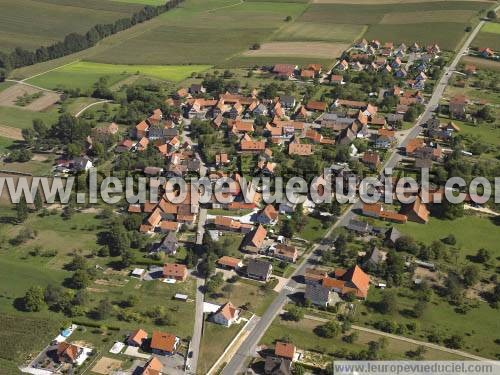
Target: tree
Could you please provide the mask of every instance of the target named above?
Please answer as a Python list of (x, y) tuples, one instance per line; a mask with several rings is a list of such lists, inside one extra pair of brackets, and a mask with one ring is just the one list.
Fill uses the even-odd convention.
[(455, 204), (448, 201), (449, 200), (445, 200), (442, 204), (442, 214), (445, 219), (452, 220), (464, 216), (464, 207), (463, 203), (459, 203)]
[(293, 365), (292, 374), (295, 375), (303, 375), (305, 374), (305, 370), (303, 366), (304, 365), (302, 365), (298, 363), (294, 363)]
[(289, 14), (287, 17), (286, 15), (285, 22), (289, 22), (293, 19), (292, 18)]
[(479, 281), (479, 269), (477, 265), (473, 264), (468, 264), (470, 265), (465, 266), (462, 272), (463, 281), (465, 286), (469, 287), (475, 284)]
[(302, 309), (296, 306), (292, 306), (285, 312), (284, 317), (287, 320), (295, 321), (297, 322), (303, 319), (304, 315), (304, 313)]
[(122, 259), (121, 258), (121, 263), (123, 267), (129, 267), (131, 264), (133, 260), (133, 254), (131, 250), (130, 249), (126, 249), (122, 251), (121, 255)]
[(259, 50), (261, 47), (260, 43), (255, 43), (249, 48), (252, 50)]
[(455, 334), (451, 336), (446, 340), (445, 341), (446, 346), (452, 349), (459, 349), (463, 346), (464, 342), (463, 337), (457, 334)]
[(328, 322), (323, 325), (321, 325), (316, 328), (316, 332), (320, 337), (329, 338), (333, 338), (337, 336), (340, 332), (340, 327), (338, 323), (333, 320)]
[(67, 269), (73, 271), (80, 270), (84, 270), (88, 268), (88, 264), (86, 258), (84, 257), (80, 254), (74, 254), (74, 255), (71, 262), (66, 266)]
[(386, 291), (383, 295), (381, 301), (379, 305), (380, 312), (386, 314), (393, 314), (397, 312), (397, 297), (394, 291)]
[(35, 138), (35, 134), (36, 135), (34, 130), (30, 128), (25, 128), (23, 129), (22, 130), (22, 135), (24, 140), (30, 148), (31, 147), (34, 145)]
[(487, 13), (487, 17), (490, 19), (495, 20), (497, 17), (497, 15), (495, 11), (493, 10), (489, 10)]
[(83, 289), (87, 287), (90, 284), (91, 278), (89, 274), (86, 270), (77, 270), (73, 275), (70, 280), (69, 284), (72, 288), (77, 289)]
[(109, 300), (109, 299), (106, 298), (101, 300), (97, 306), (94, 311), (94, 315), (95, 319), (99, 320), (103, 320), (109, 318), (113, 310), (113, 306)]
[(44, 304), (44, 293), (42, 288), (38, 286), (33, 286), (28, 289), (25, 295), (23, 300), (24, 304), (24, 310), (31, 312), (38, 312), (43, 308)]
[(40, 191), (38, 189), (35, 194), (34, 201), (35, 210), (38, 211), (42, 209), (43, 207), (43, 202)]
[(398, 251), (405, 251), (412, 254), (417, 254), (418, 250), (419, 250), (418, 246), (416, 242), (411, 236), (405, 235), (398, 238), (395, 242), (395, 249)]
[(456, 237), (452, 234), (450, 234), (442, 240), (444, 243), (449, 245), (454, 246), (456, 243)]
[(130, 247), (130, 239), (126, 231), (121, 222), (117, 221), (112, 224), (112, 226), (109, 235), (108, 248), (109, 246), (110, 254), (113, 256), (121, 255), (124, 251)]
[(421, 318), (427, 306), (427, 302), (425, 300), (421, 299), (419, 300), (418, 300), (414, 307), (413, 312), (416, 318)]
[(28, 217), (28, 206), (26, 200), (26, 199), (23, 194), (20, 199), (19, 202), (16, 207), (17, 213), (17, 219), (19, 223), (21, 223), (25, 221)]
[(487, 249), (483, 248), (480, 248), (476, 254), (475, 258), (477, 262), (484, 263), (488, 263), (491, 258), (491, 254)]

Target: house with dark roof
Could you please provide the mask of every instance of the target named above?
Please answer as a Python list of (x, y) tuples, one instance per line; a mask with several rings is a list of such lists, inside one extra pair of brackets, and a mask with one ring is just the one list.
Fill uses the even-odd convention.
[(268, 281), (272, 273), (272, 264), (266, 261), (257, 259), (251, 259), (247, 267), (247, 277), (262, 281)]
[(389, 245), (394, 246), (396, 242), (402, 235), (395, 227), (391, 227), (385, 234), (385, 240)]
[(313, 304), (317, 306), (326, 307), (333, 305), (340, 300), (337, 293), (322, 285), (317, 283), (306, 283), (306, 289), (305, 293), (304, 298), (309, 301)]
[(256, 222), (266, 225), (272, 225), (276, 224), (277, 220), (278, 220), (279, 212), (275, 209), (273, 205), (269, 204), (261, 211), (260, 211), (256, 217)]
[(267, 356), (265, 361), (264, 368), (264, 373), (267, 375), (292, 375), (292, 362), (288, 359), (271, 356)]
[(161, 251), (169, 255), (175, 255), (177, 250), (179, 247), (179, 243), (177, 239), (176, 235), (174, 231), (170, 231), (163, 239), (160, 244), (157, 251)]
[(374, 247), (370, 255), (365, 261), (363, 264), (364, 267), (377, 267), (384, 263), (387, 257), (387, 252), (381, 250), (376, 247)]
[(346, 227), (347, 229), (355, 232), (361, 234), (368, 234), (372, 232), (373, 228), (370, 224), (366, 222), (353, 219), (351, 219)]

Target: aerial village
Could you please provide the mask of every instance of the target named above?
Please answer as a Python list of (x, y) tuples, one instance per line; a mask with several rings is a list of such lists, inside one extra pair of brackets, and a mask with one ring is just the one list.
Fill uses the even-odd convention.
[[(426, 277), (433, 279), (437, 265), (415, 252), (404, 258), (402, 268), (396, 269), (393, 251), (416, 246), (401, 230), (401, 225), (412, 223), (425, 226), (436, 209), (434, 202), (443, 200), (444, 190), (435, 179), (425, 193), (420, 186), (407, 193), (416, 197), (412, 204), (358, 203), (353, 205), (317, 204), (306, 194), (303, 203), (265, 204), (258, 188), (250, 203), (243, 198), (241, 182), (255, 176), (274, 176), (291, 177), (294, 173), (309, 180), (318, 176), (317, 184), (325, 180), (324, 172), (347, 180), (354, 179), (356, 189), (364, 176), (380, 176), (384, 167), (394, 168), (390, 183), (394, 190), (402, 176), (419, 176), (422, 168), (441, 169), (454, 150), (453, 139), (462, 132), (458, 121), (472, 119), (481, 103), (474, 103), (462, 94), (431, 104), (433, 90), (443, 74), (448, 58), (438, 45), (418, 46), (363, 39), (350, 46), (329, 71), (314, 63), (301, 67), (291, 64), (279, 64), (259, 68), (269, 79), (265, 86), (218, 91), (201, 82), (178, 88), (164, 102), (166, 110), (156, 109), (124, 134), (115, 123), (95, 129), (87, 139), (87, 154), (68, 160), (59, 159), (54, 169), (56, 175), (86, 172), (94, 166), (91, 149), (97, 140), (111, 138), (116, 141), (114, 169), (127, 171), (129, 159), (142, 158), (142, 167), (134, 172), (151, 178), (149, 184), (158, 190), (158, 200), (124, 205), (119, 213), (130, 218), (153, 264), (131, 264), (127, 269), (131, 277), (145, 284), (160, 280), (173, 288), (195, 279), (197, 283), (196, 294), (175, 293), (175, 301), (195, 301), (196, 316), (193, 334), (183, 336), (177, 332), (178, 325), (148, 331), (140, 324), (109, 351), (120, 357), (122, 352), (136, 359), (137, 374), (183, 373), (190, 370), (200, 353), (200, 338), (208, 323), (228, 330), (240, 324), (252, 328), (265, 309), (255, 312), (256, 305), (233, 286), (243, 282), (259, 290), (270, 291), (289, 300), (280, 312), (294, 319), (299, 308), (340, 316), (347, 322), (369, 294), (397, 285), (402, 273), (409, 273), (412, 285), (420, 285)], [(282, 339), (261, 347), (249, 366), (264, 374), (291, 374), (296, 361), (317, 368), (326, 366), (298, 343)], [(208, 203), (199, 204), (196, 194), (189, 193), (181, 203), (172, 203), (166, 197), (169, 187), (158, 178), (206, 176), (214, 183), (222, 177), (231, 177), (234, 182), (229, 188), (231, 203), (220, 203), (214, 198)], [(52, 349), (63, 364), (80, 364), (88, 349), (57, 339)], [(330, 94), (315, 99), (279, 89), (283, 83), (295, 83), (302, 87), (315, 86), (328, 88)], [(230, 357), (226, 349), (205, 373), (215, 373)], [(476, 67), (468, 65), (459, 69), (463, 77), (475, 75)], [(327, 321), (320, 330), (323, 337), (329, 337), (333, 328)], [(465, 204), (481, 206), (468, 195)], [(48, 350), (39, 364), (51, 362)], [(430, 194), (430, 201), (423, 203), (422, 193)], [(465, 149), (460, 156), (469, 157), (473, 154)], [(366, 99), (360, 100), (356, 94), (360, 89)], [(235, 340), (246, 333), (235, 333)]]

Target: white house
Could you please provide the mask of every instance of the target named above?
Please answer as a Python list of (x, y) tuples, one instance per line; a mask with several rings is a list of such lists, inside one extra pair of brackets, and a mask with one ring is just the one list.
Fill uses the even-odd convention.
[(230, 302), (228, 302), (221, 306), (221, 307), (212, 317), (212, 319), (215, 323), (223, 325), (226, 327), (230, 327), (234, 323), (238, 321), (239, 317), (239, 310)]

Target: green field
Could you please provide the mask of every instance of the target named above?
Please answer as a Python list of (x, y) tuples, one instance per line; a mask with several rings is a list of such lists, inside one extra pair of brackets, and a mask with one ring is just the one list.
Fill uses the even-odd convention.
[(482, 28), (474, 40), (472, 44), (473, 47), (481, 48), (485, 48), (487, 47), (491, 48), (497, 52), (500, 48), (500, 23), (495, 23), (487, 22)]
[[(444, 49), (454, 49), (463, 37), (465, 28), (476, 17), (479, 10), (488, 8), (491, 4), (486, 2), (464, 1), (437, 1), (431, 2), (383, 4), (312, 4), (299, 19), (300, 22), (311, 23), (315, 25), (326, 23), (356, 25), (360, 27), (364, 25), (368, 26), (368, 30), (364, 36), (367, 40), (378, 39), (382, 41), (392, 41), (396, 43), (404, 42), (408, 44), (415, 41), (424, 44), (436, 42)], [(355, 29), (348, 30), (345, 38)], [(341, 36), (346, 30), (337, 33)]]
[(485, 248), (497, 254), (494, 256), (500, 256), (500, 251), (498, 245), (500, 238), (500, 232), (497, 225), (490, 219), (477, 216), (465, 216), (452, 221), (439, 219), (432, 216), (428, 223), (424, 225), (412, 222), (402, 225), (397, 225), (397, 229), (412, 236), (417, 240), (429, 244), (433, 241), (441, 239), (445, 237), (450, 233), (454, 234), (457, 240), (457, 247), (461, 249), (462, 256), (475, 254), (479, 248)]
[[(434, 297), (422, 317), (418, 319), (416, 334), (410, 336), (426, 342), (426, 337), (431, 333), (436, 333), (441, 335), (445, 338), (457, 333), (464, 338), (465, 345), (462, 350), (485, 357), (494, 358), (498, 351), (498, 345), (494, 342), (498, 338), (499, 322), (496, 317), (497, 311), (484, 302), (479, 302), (477, 307), (473, 308), (464, 315), (456, 312), (454, 306), (438, 297)], [(379, 289), (371, 288), (367, 299), (368, 304), (360, 304), (357, 315), (361, 323), (370, 325), (377, 321), (384, 320), (389, 320), (405, 324), (416, 320), (399, 313), (392, 315), (385, 315), (367, 307), (370, 303), (379, 301), (383, 292)], [(398, 295), (398, 310), (403, 311), (407, 309), (412, 310), (415, 303), (415, 298), (411, 291), (400, 289)], [(459, 233), (458, 229), (455, 234)]]
[(339, 42), (351, 42), (361, 37), (366, 30), (366, 26), (361, 25), (345, 24), (317, 23), (309, 22), (294, 22), (280, 29), (273, 37), (274, 40), (285, 41), (316, 41)]
[(126, 3), (138, 4), (145, 5), (157, 6), (162, 5), (167, 1), (164, 0), (111, 0), (114, 1)]
[(284, 23), (284, 16), (289, 15), (294, 17), (300, 14), (305, 8), (306, 4), (294, 3), (246, 2), (214, 0), (193, 0), (184, 2), (179, 8), (159, 16), (144, 32), (132, 34), (121, 43), (109, 46), (92, 55), (90, 60), (98, 62), (109, 63), (142, 64), (146, 55), (149, 63), (154, 64), (183, 64), (187, 62), (198, 64), (210, 64), (214, 65), (242, 51), (246, 50), (254, 43), (263, 41), (274, 31)]
[(66, 34), (71, 32), (84, 33), (96, 24), (111, 23), (118, 19), (127, 17), (141, 9), (144, 5), (123, 3), (112, 1), (86, 0), (77, 1), (71, 0), (58, 1), (54, 0), (0, 0), (0, 50), (9, 51), (17, 47), (32, 49), (58, 41), (62, 40)]
[(56, 107), (51, 107), (41, 112), (35, 112), (19, 108), (9, 107), (0, 107), (0, 125), (4, 125), (13, 127), (18, 128), (27, 128), (32, 126), (32, 120), (38, 118), (44, 120), (48, 125), (56, 121), (59, 115), (58, 111)]
[[(265, 345), (272, 347), (276, 340), (287, 338), (296, 345), (298, 349), (323, 352), (331, 361), (331, 354), (340, 349), (344, 349), (350, 351), (358, 352), (366, 348), (369, 341), (378, 341), (382, 336), (366, 332), (358, 331), (358, 340), (354, 343), (347, 343), (343, 341), (340, 334), (338, 337), (329, 339), (320, 337), (314, 333), (314, 329), (323, 323), (310, 319), (304, 319), (299, 322), (291, 322), (283, 320), (279, 316), (272, 324), (270, 328), (266, 333), (261, 341)], [(416, 350), (417, 345), (394, 339), (388, 339), (386, 348), (383, 354), (384, 358), (389, 358), (393, 360), (408, 358), (406, 352)], [(425, 354), (425, 359), (430, 360), (442, 360), (446, 359), (450, 360), (463, 358), (448, 353), (433, 349), (429, 349)]]
[(106, 77), (108, 80), (108, 85), (111, 86), (132, 75), (137, 74), (165, 80), (178, 82), (183, 80), (191, 75), (191, 73), (203, 71), (211, 67), (206, 65), (186, 65), (172, 66), (150, 65), (124, 65), (106, 64), (83, 61), (79, 61), (72, 64), (66, 65), (26, 81), (32, 84), (51, 89), (59, 87), (72, 88), (90, 89), (95, 82), (101, 77)]

